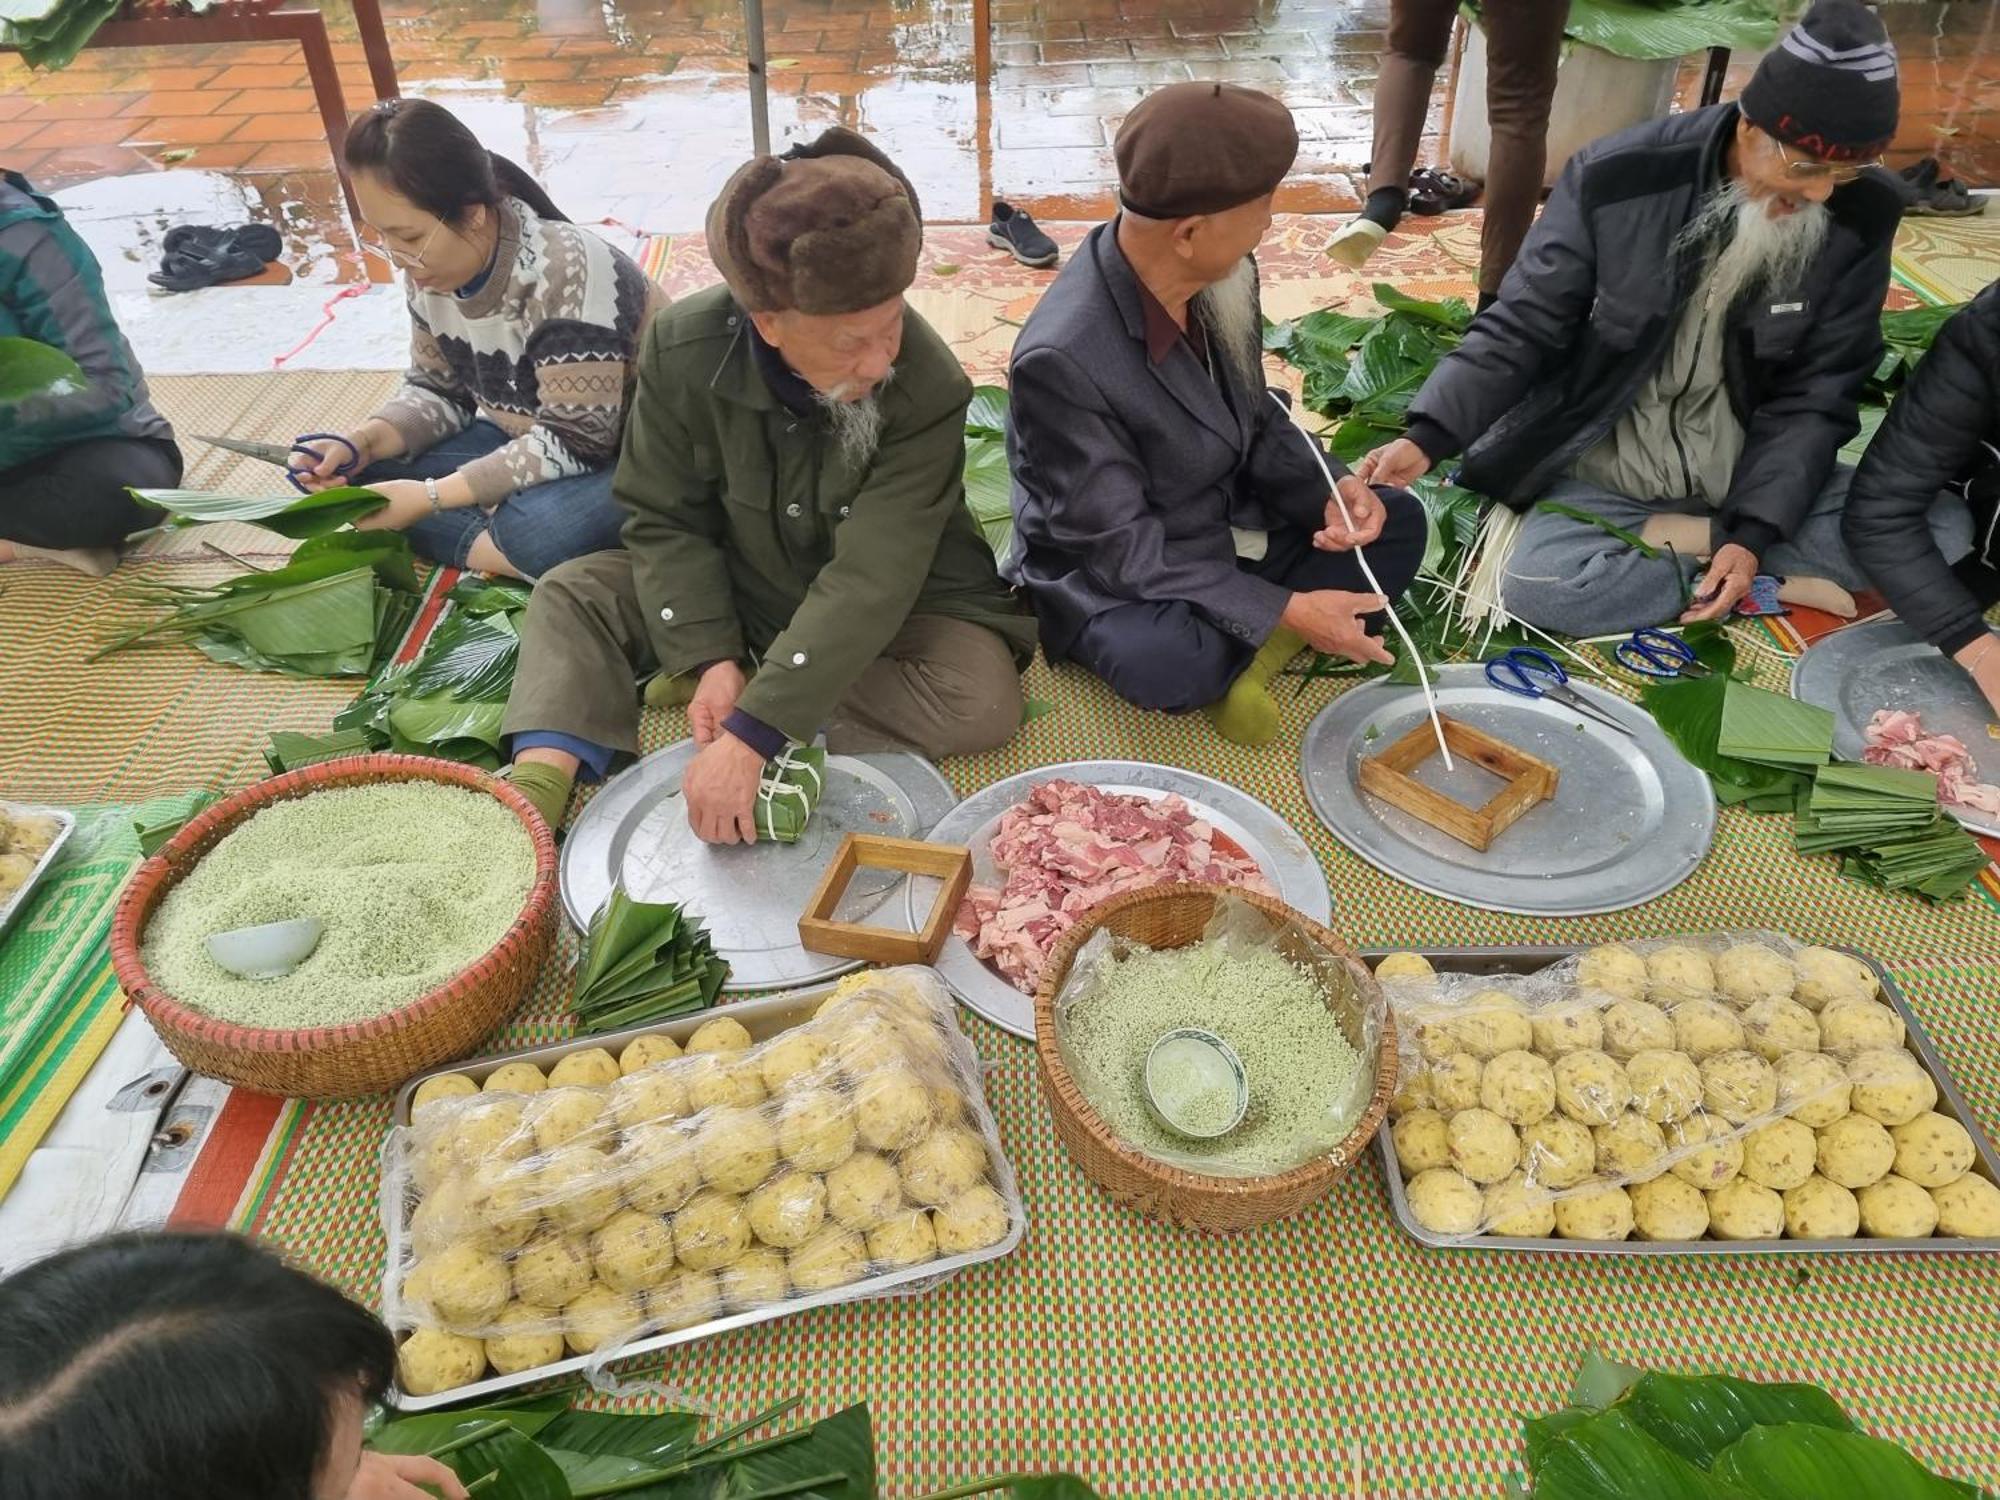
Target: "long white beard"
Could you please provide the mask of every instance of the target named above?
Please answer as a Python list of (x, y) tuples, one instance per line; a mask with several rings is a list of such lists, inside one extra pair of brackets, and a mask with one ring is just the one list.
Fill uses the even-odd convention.
[(827, 392), (815, 392), (815, 400), (826, 415), (838, 449), (851, 468), (861, 469), (871, 460), (879, 443), (883, 422), (880, 394), (895, 374), (893, 367), (869, 395), (858, 399), (843, 399), (844, 385)]
[(1262, 371), (1250, 351), (1262, 349), (1261, 312), (1258, 303), (1256, 275), (1253, 262), (1247, 255), (1222, 279), (1196, 293), (1192, 302), (1209, 336), (1212, 350), (1225, 360), (1249, 397), (1261, 400)]
[(1709, 267), (1707, 296), (1718, 317), (1740, 299), (1767, 289), (1782, 292), (1795, 288), (1822, 250), (1830, 228), (1830, 215), (1824, 204), (1804, 203), (1789, 214), (1773, 217), (1764, 201), (1751, 196), (1740, 183), (1731, 181), (1713, 193), (1676, 242), (1676, 249), (1693, 252), (1714, 241), (1727, 228), (1733, 232)]

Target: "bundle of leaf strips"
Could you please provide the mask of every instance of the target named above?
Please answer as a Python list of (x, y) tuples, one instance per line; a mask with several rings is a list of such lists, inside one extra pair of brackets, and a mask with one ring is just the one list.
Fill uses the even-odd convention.
[(1801, 853), (1829, 853), (1841, 856), (1842, 874), (1892, 890), (1910, 890), (1936, 902), (1957, 898), (1985, 867), (1988, 858), (1973, 837), (1940, 809), (1936, 778), (1928, 773), (1879, 766), (1837, 764), (1820, 768), (1810, 789), (1799, 794), (1794, 841)]
[(789, 746), (780, 756), (766, 765), (752, 810), (757, 838), (789, 844), (799, 841), (824, 792), (826, 752), (818, 747)]
[(218, 662), (251, 670), (303, 677), (367, 676), (392, 650), (414, 612), (419, 586), (406, 540), (399, 533), (341, 533), (310, 538), (280, 568), (247, 571), (213, 586), (135, 585), (122, 590), (123, 597), (167, 611), (161, 617), (107, 640), (90, 659), (94, 661), (141, 644), (164, 642), (189, 644)]
[(527, 585), (467, 577), (447, 594), (449, 609), (413, 661), (382, 666), (355, 702), (335, 716), (328, 735), (274, 732), (264, 757), (276, 773), (343, 756), (381, 751), (425, 755), (497, 770), (502, 760), (501, 724), (519, 656), (518, 620), (528, 601)]
[(729, 965), (716, 954), (703, 924), (678, 904), (637, 903), (619, 885), (588, 926), (571, 1006), (580, 1032), (598, 1033), (675, 1017), (712, 1006), (726, 979)]
[[(680, 1409), (635, 1416), (571, 1409), (572, 1391), (559, 1389), (492, 1404), (402, 1418), (374, 1427), (367, 1440), (371, 1450), (389, 1454), (430, 1456), (452, 1468), (476, 1500), (587, 1500), (619, 1494), (663, 1500), (874, 1500), (879, 1493), (869, 1412), (865, 1402), (850, 1406), (820, 1421), (749, 1441), (740, 1441), (800, 1406), (797, 1396), (703, 1438), (700, 1416)], [(922, 1498), (940, 1500), (991, 1494), (1019, 1500), (1100, 1500), (1093, 1487), (1069, 1475), (1014, 1475), (970, 1482)]]
[(1987, 1492), (1970, 1483), (1936, 1476), (1896, 1444), (1861, 1433), (1836, 1399), (1815, 1386), (1799, 1383), (1760, 1383), (1724, 1375), (1683, 1376), (1616, 1365), (1592, 1354), (1586, 1360), (1566, 1408), (1523, 1423), (1530, 1485), (1508, 1475), (1508, 1490), (1518, 1500), (1756, 1500), (1832, 1500), (1836, 1497), (1867, 1497), (1871, 1500), (1983, 1500)]

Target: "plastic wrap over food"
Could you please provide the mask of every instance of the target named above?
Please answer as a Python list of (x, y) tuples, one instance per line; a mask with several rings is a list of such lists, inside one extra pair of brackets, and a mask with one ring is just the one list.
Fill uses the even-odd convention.
[[(1380, 990), (1358, 962), (1325, 949), (1295, 922), (1276, 920), (1249, 902), (1225, 894), (1198, 942), (1174, 949), (1152, 949), (1101, 928), (1082, 946), (1054, 1003), (1056, 1038), (1066, 1066), (1086, 1099), (1125, 1145), (1187, 1171), (1219, 1176), (1259, 1176), (1280, 1173), (1339, 1150), (1363, 1115), (1375, 1091), (1385, 1006)], [(1146, 1095), (1146, 1067), (1153, 1043), (1184, 1027), (1215, 1034), (1241, 1058), (1248, 1084), (1248, 1105), (1240, 1124), (1214, 1139), (1197, 1139), (1177, 1131), (1155, 1112)]]
[(456, 1073), (427, 1080), (385, 1151), (384, 1212), (403, 1256), (385, 1272), (384, 1312), (392, 1326), (417, 1330), (402, 1346), (403, 1391), (422, 1396), (580, 1356), (605, 1356), (639, 1339), (806, 1297), (871, 1295), (869, 1280), (994, 1246), (1024, 1220), (1018, 1191), (978, 1083), (978, 1058), (955, 1024), (949, 997), (929, 969), (864, 971), (843, 981), (808, 1021), (759, 1044), (722, 1010), (679, 1045), (663, 1035), (642, 1035), (616, 1055), (598, 1047), (572, 1052), (546, 1072), (526, 1061), (503, 1064), (480, 1085)]
[(1936, 1112), (1937, 1086), (1904, 1041), (1904, 1025), (1867, 964), (1847, 953), (1760, 931), (1597, 946), (1527, 977), (1434, 973), (1419, 955), (1390, 955), (1375, 971), (1397, 1020), (1403, 1058), (1390, 1111), (1392, 1142), (1411, 1214), (1435, 1235), (1622, 1240), (1923, 1237), (1939, 1230), (1939, 1193), (1984, 1196), (1960, 1186), (1974, 1162), (1974, 1143), (1960, 1124)]

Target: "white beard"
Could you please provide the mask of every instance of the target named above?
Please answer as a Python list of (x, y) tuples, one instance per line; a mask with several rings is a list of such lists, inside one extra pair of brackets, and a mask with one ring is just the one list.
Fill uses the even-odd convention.
[(1708, 269), (1710, 306), (1720, 315), (1740, 300), (1768, 288), (1779, 292), (1795, 289), (1823, 248), (1830, 226), (1830, 214), (1823, 204), (1808, 203), (1785, 215), (1773, 217), (1764, 201), (1750, 196), (1741, 184), (1731, 181), (1713, 193), (1676, 241), (1676, 249), (1695, 253), (1715, 241), (1725, 228), (1734, 229), (1726, 245), (1714, 256)]
[(880, 440), (883, 418), (879, 397), (895, 374), (893, 367), (870, 394), (858, 399), (844, 399), (845, 384), (827, 392), (815, 392), (815, 400), (827, 417), (839, 451), (850, 467), (858, 470), (865, 467), (873, 457)]
[(1196, 293), (1192, 301), (1211, 342), (1211, 351), (1227, 363), (1243, 390), (1251, 398), (1260, 399), (1263, 382), (1261, 366), (1250, 352), (1262, 348), (1262, 329), (1254, 263), (1247, 255), (1221, 280)]

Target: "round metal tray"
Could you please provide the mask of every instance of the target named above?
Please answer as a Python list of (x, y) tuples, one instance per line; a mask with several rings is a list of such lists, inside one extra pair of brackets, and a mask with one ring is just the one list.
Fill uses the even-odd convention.
[[(1708, 777), (1681, 757), (1647, 713), (1621, 698), (1572, 680), (1589, 701), (1635, 731), (1630, 738), (1552, 701), (1514, 696), (1488, 685), (1477, 665), (1448, 665), (1433, 671), (1440, 711), (1557, 767), (1560, 778), (1556, 797), (1533, 808), (1482, 853), (1359, 789), (1356, 769), (1361, 759), (1379, 753), (1428, 716), (1418, 687), (1375, 681), (1337, 697), (1310, 725), (1302, 742), (1302, 780), (1320, 820), (1353, 852), (1385, 873), (1435, 895), (1485, 909), (1528, 915), (1569, 916), (1622, 910), (1655, 898), (1685, 880), (1706, 857), (1717, 814)], [(1414, 771), (1415, 779), (1471, 806), (1500, 791), (1499, 778), (1461, 759), (1452, 773), (1435, 754)]]
[[(1995, 717), (1971, 675), (1898, 620), (1890, 616), (1846, 627), (1813, 644), (1793, 665), (1790, 688), (1795, 698), (1828, 709), (1836, 715), (1834, 751), (1841, 759), (1860, 762), (1865, 746), (1865, 725), (1878, 709), (1906, 710), (1920, 714), (1927, 732), (1953, 735), (1967, 745), (1977, 768), (1975, 780), (2000, 781), (2000, 743), (1988, 735)], [(1942, 808), (1973, 832), (2000, 839), (2000, 819), (1947, 804)]]
[[(1154, 797), (1179, 794), (1194, 812), (1237, 843), (1256, 862), (1283, 901), (1308, 918), (1324, 924), (1331, 918), (1331, 900), (1324, 872), (1300, 834), (1272, 809), (1236, 787), (1209, 777), (1180, 769), (1127, 761), (1086, 761), (1043, 767), (1005, 779), (974, 794), (945, 815), (928, 834), (933, 842), (970, 846), (973, 852), (973, 882), (998, 885), (1003, 880), (989, 849), (1003, 815), (1043, 782), (1061, 779), (1095, 786), (1108, 793)], [(1032, 1039), (1034, 1032), (1033, 996), (1024, 994), (974, 954), (968, 941), (953, 933), (935, 966), (955, 994), (973, 1011), (1016, 1036)], [(929, 909), (939, 883), (927, 877), (911, 880), (907, 899), (913, 927)]]
[[(858, 962), (810, 952), (798, 944), (797, 921), (845, 833), (852, 831), (895, 837), (920, 837), (952, 807), (956, 793), (931, 763), (911, 754), (829, 756), (826, 791), (799, 843), (714, 846), (701, 842), (689, 827), (679, 793), (681, 776), (697, 747), (686, 739), (647, 757), (608, 782), (580, 814), (563, 847), (559, 882), (570, 923), (582, 932), (621, 876), (628, 894), (637, 900), (682, 902), (705, 923), (718, 953), (730, 962), (730, 990), (763, 990), (820, 982), (859, 967)], [(905, 877), (893, 871), (859, 871), (835, 917), (858, 921), (886, 902)]]

